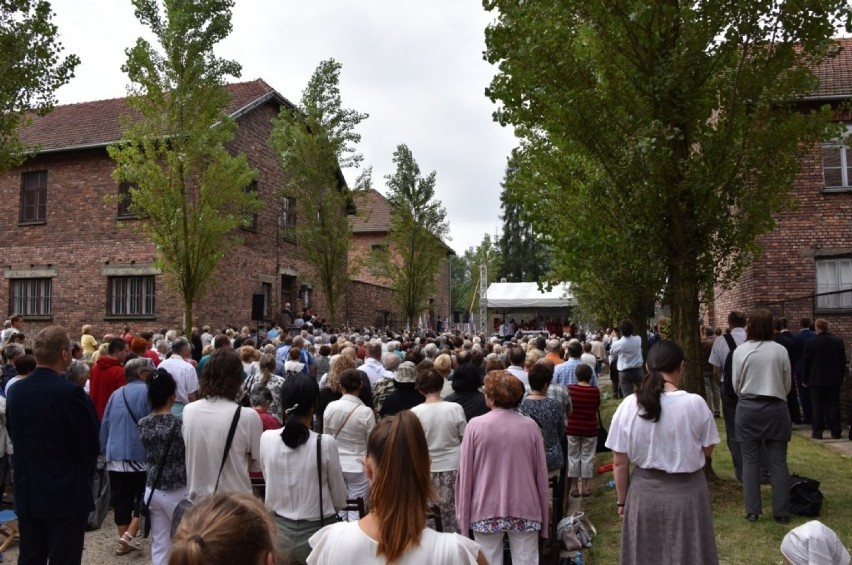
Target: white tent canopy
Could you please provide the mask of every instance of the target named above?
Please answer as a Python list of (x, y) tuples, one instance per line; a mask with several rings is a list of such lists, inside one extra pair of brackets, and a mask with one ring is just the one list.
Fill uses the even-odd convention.
[(567, 283), (556, 284), (549, 292), (544, 289), (539, 291), (537, 282), (523, 282), (521, 283), (493, 283), (488, 287), (486, 296), (488, 308), (493, 309), (504, 308), (508, 309), (519, 308), (566, 308), (575, 305)]

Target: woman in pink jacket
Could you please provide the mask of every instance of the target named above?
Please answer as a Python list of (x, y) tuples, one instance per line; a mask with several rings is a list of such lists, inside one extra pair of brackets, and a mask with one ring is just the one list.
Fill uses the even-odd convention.
[(490, 412), (469, 421), (462, 441), (456, 493), (456, 509), (459, 527), (464, 531), (471, 529), (485, 556), (492, 565), (501, 565), (503, 561), (502, 543), (504, 534), (508, 535), (513, 563), (519, 565), (538, 564), (538, 535), (547, 537), (549, 516), (548, 499), (548, 475), (542, 435), (535, 421), (515, 411), (524, 396), (524, 384), (508, 371), (492, 371), (485, 376), (484, 393)]

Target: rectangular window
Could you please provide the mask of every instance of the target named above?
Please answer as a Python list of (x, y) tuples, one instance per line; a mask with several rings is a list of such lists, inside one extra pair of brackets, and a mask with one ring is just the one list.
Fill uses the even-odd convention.
[(264, 315), (267, 320), (272, 317), (271, 305), (272, 287), (272, 283), (262, 283), (262, 293), (264, 297)]
[[(258, 223), (258, 216), (257, 212), (247, 215), (244, 221), (243, 228), (250, 231), (257, 231)], [(252, 181), (244, 190), (244, 194), (256, 194), (258, 189), (256, 181)]]
[(153, 316), (155, 312), (155, 276), (129, 276), (125, 277), (108, 277), (108, 302), (107, 315), (112, 316)]
[(33, 278), (31, 279), (11, 279), (11, 298), (10, 311), (19, 313), (26, 317), (45, 316), (52, 316), (52, 278)]
[(818, 296), (816, 307), (820, 310), (831, 310), (852, 309), (852, 258), (834, 258), (832, 259), (820, 259), (816, 261), (817, 294), (846, 290), (850, 290), (850, 292)]
[(138, 217), (131, 210), (131, 205), (132, 199), (129, 191), (133, 184), (124, 182), (119, 184), (118, 189), (118, 203), (117, 218), (133, 218)]
[(285, 238), (292, 239), (295, 237), (296, 216), (296, 202), (294, 198), (290, 197), (285, 197), (282, 199), (281, 224), (282, 232)]
[(822, 165), (824, 181), (824, 189), (829, 190), (847, 190), (852, 189), (852, 147), (849, 146), (848, 137), (852, 132), (852, 124), (848, 124), (846, 130), (847, 142), (842, 139), (828, 141), (822, 145)]
[(22, 174), (22, 183), (20, 203), (20, 223), (42, 223), (46, 221), (47, 187), (47, 171), (37, 171), (35, 172), (27, 172)]

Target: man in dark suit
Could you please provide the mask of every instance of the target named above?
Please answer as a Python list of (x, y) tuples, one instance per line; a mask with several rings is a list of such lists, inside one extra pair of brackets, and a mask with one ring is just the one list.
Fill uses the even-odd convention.
[[(774, 341), (786, 348), (791, 368), (794, 367), (795, 345), (794, 339), (789, 333), (784, 331), (785, 322), (785, 318), (776, 317), (774, 320)], [(797, 388), (793, 382), (787, 397), (788, 410), (790, 414), (791, 420), (794, 424), (801, 424), (801, 416)]]
[(803, 384), (808, 387), (812, 403), (812, 414), (813, 418), (812, 437), (821, 440), (825, 424), (829, 429), (833, 439), (841, 438), (841, 425), (839, 400), (841, 384), (846, 371), (847, 359), (843, 339), (828, 332), (828, 321), (819, 318), (816, 322), (817, 335), (805, 343), (803, 354)]
[(803, 367), (803, 358), (804, 346), (806, 342), (813, 338), (816, 334), (811, 328), (811, 318), (803, 317), (800, 321), (800, 331), (793, 336), (794, 342), (794, 349), (793, 370), (802, 411), (802, 424), (812, 424), (812, 404), (810, 397), (809, 389), (803, 385), (802, 375)]
[(66, 331), (57, 325), (41, 330), (35, 338), (34, 351), (37, 367), (29, 377), (18, 382), (10, 391), (7, 406), (7, 423), (14, 449), (14, 501), (20, 529), (20, 551), (19, 564), (81, 564), (87, 515), (94, 508), (92, 479), (99, 450), (98, 422), (92, 402), (82, 388), (66, 380), (62, 375), (71, 361), (71, 342)]

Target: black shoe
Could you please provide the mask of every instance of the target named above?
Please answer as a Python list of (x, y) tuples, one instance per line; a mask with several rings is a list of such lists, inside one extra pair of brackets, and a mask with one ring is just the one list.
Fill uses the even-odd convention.
[(752, 523), (757, 522), (759, 517), (757, 514), (747, 514), (746, 516), (746, 520)]
[(789, 524), (790, 520), (790, 516), (774, 516), (773, 518), (777, 523), (784, 524)]
[(810, 436), (814, 439), (822, 440), (823, 439), (823, 435), (822, 434), (812, 433), (812, 436)]

